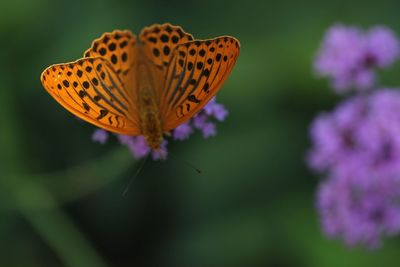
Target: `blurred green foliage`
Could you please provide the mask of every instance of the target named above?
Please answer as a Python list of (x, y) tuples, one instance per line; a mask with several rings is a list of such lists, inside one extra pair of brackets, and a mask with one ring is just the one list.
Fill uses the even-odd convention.
[[(339, 99), (329, 91), (327, 81), (314, 79), (311, 69), (312, 60), (324, 32), (334, 22), (366, 26), (385, 24), (400, 33), (399, 2), (393, 0), (371, 1), (233, 1), (192, 0), (152, 1), (103, 0), (95, 1), (4, 0), (0, 4), (1, 61), (0, 66), (0, 219), (0, 266), (86, 266), (208, 266), (297, 266), (364, 266), (396, 266), (400, 259), (400, 242), (395, 239), (388, 240), (381, 250), (373, 252), (358, 248), (348, 249), (339, 242), (328, 240), (321, 234), (314, 206), (314, 193), (319, 180), (306, 169), (303, 159), (308, 146), (308, 125), (318, 111), (331, 109)], [(227, 121), (219, 125), (217, 137), (205, 140), (197, 133), (191, 140), (170, 144), (170, 151), (177, 155), (164, 162), (152, 162), (146, 165), (126, 198), (121, 197), (122, 190), (135, 171), (136, 163), (126, 149), (114, 143), (103, 146), (91, 142), (90, 137), (93, 127), (75, 119), (55, 102), (43, 89), (39, 80), (40, 72), (50, 64), (74, 60), (79, 57), (92, 41), (106, 31), (128, 28), (137, 34), (143, 26), (164, 22), (170, 22), (181, 26), (196, 37), (205, 38), (228, 34), (238, 38), (243, 46), (238, 62), (218, 99), (230, 109), (230, 115)], [(383, 74), (383, 84), (400, 85), (399, 67), (395, 66), (391, 71)], [(198, 175), (178, 158), (186, 159), (204, 171)]]

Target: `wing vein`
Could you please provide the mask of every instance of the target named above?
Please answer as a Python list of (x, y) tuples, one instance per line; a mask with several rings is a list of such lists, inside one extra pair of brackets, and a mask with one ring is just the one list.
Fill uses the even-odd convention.
[(172, 101), (175, 97), (176, 92), (177, 92), (179, 87), (182, 82), (186, 72), (187, 58), (185, 58), (185, 62), (184, 63), (183, 68), (178, 81), (175, 87), (175, 88), (169, 97), (168, 102), (168, 104), (171, 104)]

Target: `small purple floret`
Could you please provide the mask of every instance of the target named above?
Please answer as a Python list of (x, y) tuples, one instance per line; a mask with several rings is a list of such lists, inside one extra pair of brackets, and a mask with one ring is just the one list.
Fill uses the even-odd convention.
[(97, 129), (93, 132), (92, 136), (92, 140), (101, 144), (105, 144), (107, 141), (109, 136), (108, 132), (102, 129)]
[(193, 133), (193, 129), (189, 122), (179, 125), (177, 128), (176, 127), (173, 131), (172, 135), (174, 140), (183, 140), (188, 139), (191, 134)]

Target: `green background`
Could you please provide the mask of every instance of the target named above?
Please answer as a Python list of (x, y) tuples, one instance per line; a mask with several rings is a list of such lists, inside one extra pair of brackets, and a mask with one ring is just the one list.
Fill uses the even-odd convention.
[[(391, 237), (378, 252), (358, 248), (347, 248), (340, 242), (326, 239), (321, 232), (314, 206), (314, 197), (319, 178), (305, 167), (304, 156), (309, 146), (308, 125), (319, 111), (332, 109), (340, 99), (329, 90), (327, 80), (317, 80), (312, 73), (312, 61), (324, 33), (333, 23), (340, 22), (368, 27), (377, 24), (385, 24), (400, 33), (400, 3), (394, 0), (368, 1), (218, 1), (214, 0), (192, 1), (113, 1), (105, 0), (93, 1), (7, 0), (0, 3), (0, 226), (0, 266), (65, 266), (82, 267), (101, 266), (222, 267), (297, 266), (397, 266), (400, 259), (400, 240)], [(92, 142), (90, 137), (94, 127), (76, 119), (56, 103), (42, 88), (39, 78), (41, 71), (50, 64), (75, 60), (104, 32), (119, 28), (132, 30), (136, 35), (144, 26), (165, 22), (179, 25), (199, 39), (228, 34), (239, 38), (242, 48), (238, 62), (217, 99), (230, 110), (229, 118), (218, 126), (217, 137), (205, 140), (198, 133), (185, 142), (175, 142), (168, 147), (176, 155), (163, 162), (149, 162), (135, 181), (127, 197), (123, 198), (121, 193), (138, 165), (129, 152), (114, 140), (103, 146)], [(400, 85), (399, 67), (381, 73), (383, 85)], [(184, 164), (184, 159), (204, 171), (201, 176)]]

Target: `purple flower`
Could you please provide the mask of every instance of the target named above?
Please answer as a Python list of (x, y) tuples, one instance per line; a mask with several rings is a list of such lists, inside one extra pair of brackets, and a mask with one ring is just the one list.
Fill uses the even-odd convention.
[(207, 122), (209, 123), (205, 123), (202, 128), (203, 137), (206, 138), (208, 138), (216, 135), (216, 125), (215, 123)]
[(359, 96), (348, 99), (340, 105), (331, 113), (325, 113), (320, 115), (314, 122), (311, 127), (311, 135), (313, 142), (313, 146), (309, 154), (309, 165), (314, 169), (321, 172), (334, 170), (342, 172), (351, 171), (358, 168), (365, 172), (381, 175), (400, 175), (400, 91), (387, 89), (383, 89), (367, 96)]
[(210, 115), (208, 116), (213, 116), (216, 120), (221, 121), (225, 120), (228, 114), (228, 112), (222, 104), (220, 104), (216, 103), (216, 99), (214, 96), (209, 102), (203, 109), (205, 114)]
[(191, 134), (193, 133), (193, 129), (191, 125), (187, 122), (180, 125), (176, 128), (173, 131), (172, 135), (175, 140), (183, 140), (188, 139)]
[(123, 145), (127, 146), (130, 151), (135, 158), (138, 159), (142, 158), (149, 154), (151, 150), (146, 143), (144, 136), (135, 136), (121, 135), (117, 135), (119, 142)]
[(400, 46), (399, 41), (392, 31), (386, 27), (381, 26), (377, 26), (370, 29), (366, 37), (366, 45), (365, 52), (373, 62), (377, 66), (382, 68), (387, 67), (391, 65), (399, 58), (400, 52)]
[(157, 151), (152, 151), (152, 156), (153, 160), (163, 160), (167, 159), (168, 152), (167, 151), (167, 145), (168, 141), (164, 139), (160, 146), (160, 149)]
[(144, 136), (135, 136), (121, 135), (117, 135), (118, 141), (119, 139), (120, 144), (127, 146), (130, 151), (134, 157), (134, 158), (139, 159), (143, 158), (149, 154), (150, 152), (152, 155), (153, 160), (163, 160), (167, 158), (167, 151), (166, 144), (167, 146), (167, 141), (165, 140), (161, 143), (160, 150), (156, 151), (152, 151), (148, 146), (145, 140)]
[(400, 42), (391, 30), (382, 26), (373, 27), (368, 32), (364, 32), (360, 29), (356, 27), (348, 27), (340, 25), (335, 25), (329, 29), (324, 38), (314, 63), (314, 69), (319, 76), (326, 76), (331, 78), (332, 86), (339, 93), (349, 91), (352, 87), (360, 91), (370, 89), (375, 85), (376, 79), (376, 75), (374, 69), (378, 67), (383, 68), (390, 66), (400, 57)]
[(346, 175), (333, 175), (321, 184), (318, 191), (317, 200), (317, 205), (321, 220), (323, 231), (329, 236), (333, 238), (341, 238), (350, 246), (361, 244), (371, 248), (377, 248), (380, 244), (380, 240), (382, 235), (388, 236), (400, 233), (400, 183), (399, 176), (380, 176), (378, 177), (370, 176), (367, 183), (360, 183), (358, 173), (352, 175), (349, 173)]
[(102, 129), (97, 129), (93, 132), (92, 136), (92, 140), (99, 143), (104, 144), (107, 142), (109, 136), (108, 132)]
[(215, 135), (216, 133), (216, 128), (215, 123), (211, 122), (208, 121), (208, 118), (206, 114), (205, 113), (197, 115), (194, 119), (193, 117), (193, 126), (198, 129), (202, 131), (204, 139)]
[[(216, 135), (216, 124), (211, 120), (223, 121), (228, 116), (228, 112), (223, 105), (217, 103), (214, 97), (194, 118), (180, 125), (171, 132), (171, 135), (174, 140), (183, 140), (188, 139), (195, 129), (201, 130), (204, 138), (207, 138)], [(164, 140), (161, 145), (161, 149), (157, 151), (152, 151), (148, 146), (143, 136), (135, 136), (137, 137), (116, 134), (116, 136), (121, 144), (127, 146), (136, 160), (144, 157), (151, 153), (153, 160), (163, 160), (167, 158), (167, 140)], [(99, 142), (104, 143), (107, 141), (108, 134), (105, 130), (97, 129), (93, 134), (92, 140)]]
[(328, 179), (320, 186), (317, 197), (318, 207), (324, 231), (328, 236), (343, 238), (348, 245), (363, 244), (372, 248), (379, 245), (381, 235), (392, 235), (400, 232), (400, 114), (400, 90), (382, 89), (371, 94), (353, 97), (340, 104), (333, 112), (320, 114), (311, 126), (312, 147), (308, 155), (308, 162), (311, 168), (327, 175)]

